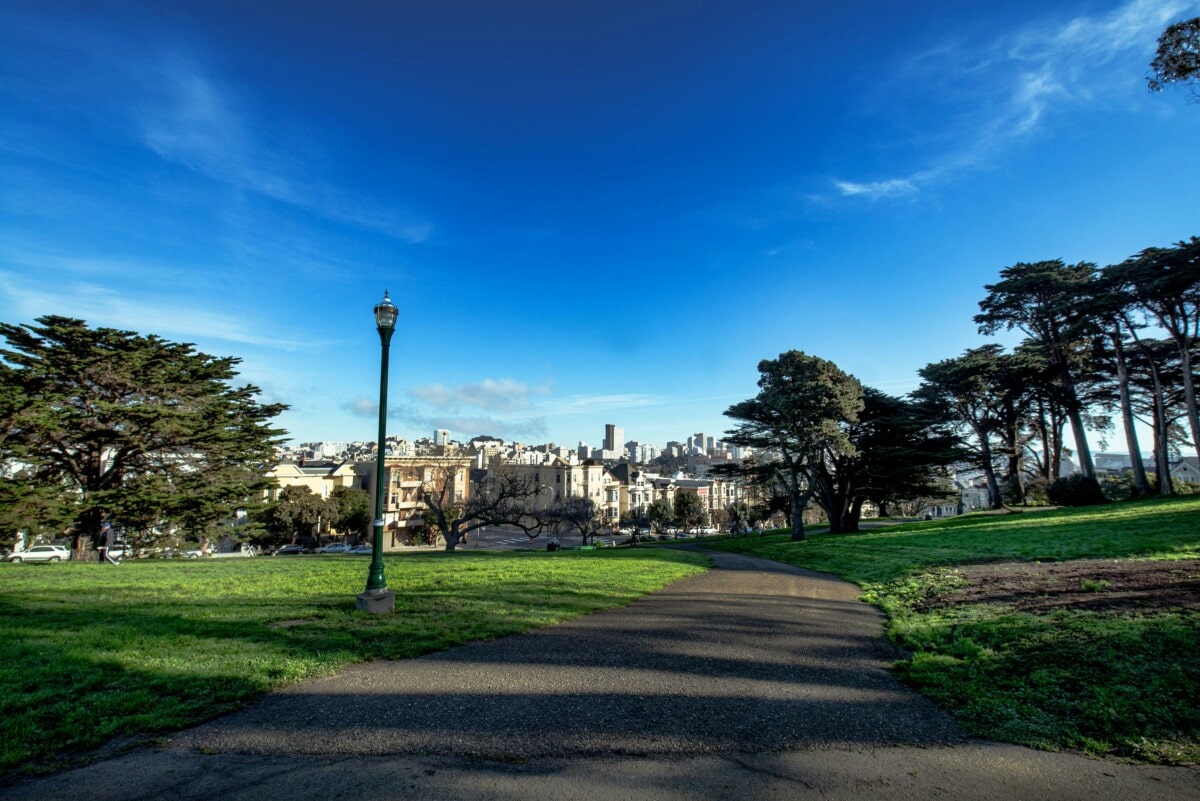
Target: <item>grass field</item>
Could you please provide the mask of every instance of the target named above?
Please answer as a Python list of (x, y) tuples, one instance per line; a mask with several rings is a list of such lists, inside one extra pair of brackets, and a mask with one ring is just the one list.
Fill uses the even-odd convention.
[(385, 559), (389, 587), (397, 592), (395, 615), (371, 616), (355, 611), (355, 597), (366, 581), (367, 559), (343, 556), (127, 562), (119, 566), (79, 563), (0, 566), (0, 776), (55, 769), (88, 757), (99, 748), (120, 748), (194, 724), (239, 706), (260, 694), (361, 661), (410, 657), (473, 640), (495, 638), (627, 603), (670, 582), (706, 569), (706, 559), (692, 554), (645, 550), (548, 553), (507, 552), (412, 555)]
[[(1009, 515), (978, 514), (945, 520), (908, 524), (852, 535), (819, 534), (794, 544), (784, 535), (726, 540), (709, 546), (761, 556), (841, 576), (864, 588), (864, 597), (888, 613), (890, 635), (913, 655), (898, 666), (905, 679), (952, 712), (963, 728), (973, 735), (1049, 749), (1067, 748), (1167, 762), (1200, 762), (1200, 613), (1196, 604), (1155, 603), (1153, 593), (1137, 609), (1093, 610), (1065, 606), (1040, 614), (1018, 611), (1013, 602), (955, 603), (953, 594), (964, 587), (965, 565), (1074, 560), (1180, 560), (1181, 570), (1199, 570), (1189, 560), (1200, 558), (1200, 497)], [(1084, 580), (1082, 589), (1104, 593), (1108, 582)]]

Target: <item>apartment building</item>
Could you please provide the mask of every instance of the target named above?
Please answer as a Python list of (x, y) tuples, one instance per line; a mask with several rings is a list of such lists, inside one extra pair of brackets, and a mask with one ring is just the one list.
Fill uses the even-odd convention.
[[(410, 529), (422, 526), (427, 507), (420, 497), (422, 488), (434, 493), (444, 493), (444, 497), (453, 502), (464, 502), (471, 496), (470, 474), (473, 464), (472, 457), (440, 457), (416, 456), (384, 459), (383, 492), (384, 551), (398, 550), (409, 542)], [(370, 474), (369, 487), (374, 492), (375, 463), (364, 465)]]
[(557, 501), (571, 497), (589, 498), (602, 510), (606, 520), (618, 521), (621, 510), (621, 486), (619, 480), (602, 463), (589, 460), (578, 464), (573, 464), (553, 455), (547, 462), (539, 464), (505, 464), (497, 468), (528, 477), (543, 488), (534, 505), (535, 509), (548, 508)]
[(338, 462), (302, 460), (298, 462), (284, 462), (277, 465), (265, 474), (268, 479), (274, 479), (276, 486), (268, 488), (266, 492), (267, 501), (276, 499), (283, 488), (290, 486), (305, 486), (316, 495), (324, 499), (329, 498), (334, 488), (339, 486), (365, 488), (365, 480), (356, 463), (349, 461)]

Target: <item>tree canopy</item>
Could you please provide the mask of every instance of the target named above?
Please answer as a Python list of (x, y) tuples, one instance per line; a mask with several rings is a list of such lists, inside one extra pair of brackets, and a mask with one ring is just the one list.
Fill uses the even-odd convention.
[(793, 539), (803, 540), (803, 510), (814, 493), (813, 470), (829, 453), (853, 451), (846, 426), (856, 421), (863, 406), (862, 384), (829, 361), (794, 350), (781, 354), (777, 359), (760, 361), (757, 397), (732, 405), (724, 414), (737, 422), (737, 427), (725, 434), (727, 443), (769, 451), (770, 457), (759, 461), (757, 470), (768, 472), (786, 488), (792, 507)]
[(293, 543), (304, 540), (306, 544), (314, 544), (318, 538), (320, 524), (328, 521), (337, 512), (334, 504), (316, 494), (306, 486), (287, 486), (281, 490), (277, 499), (266, 506), (262, 513), (262, 521), (266, 529), (269, 541), (275, 544), (286, 542)]
[(263, 470), (284, 432), (270, 422), (287, 406), (259, 403), (257, 387), (232, 385), (240, 359), (198, 353), (191, 344), (170, 342), (157, 336), (106, 328), (90, 328), (83, 320), (46, 315), (29, 325), (0, 324), (0, 334), (8, 343), (0, 352), (0, 456), (21, 481), (56, 487), (68, 501), (74, 547), (86, 536), (96, 537), (103, 516), (124, 516), (144, 527), (169, 521), (202, 529), (191, 533), (201, 537), (264, 487)]
[(705, 513), (703, 504), (699, 496), (695, 491), (684, 489), (676, 492), (673, 507), (674, 518), (684, 526), (696, 526), (703, 522)]
[(1169, 84), (1195, 84), (1200, 81), (1200, 16), (1170, 25), (1159, 37), (1156, 55), (1150, 65), (1152, 72), (1148, 79), (1148, 86), (1151, 91), (1160, 92)]
[(1083, 418), (1084, 403), (1081, 399), (1076, 367), (1097, 328), (1089, 306), (1095, 287), (1096, 265), (1086, 262), (1068, 265), (1058, 259), (1031, 263), (1021, 263), (1002, 269), (999, 283), (984, 286), (988, 296), (978, 304), (982, 312), (974, 317), (981, 334), (993, 334), (1002, 329), (1019, 329), (1028, 336), (1027, 347), (1042, 357), (1058, 382), (1062, 401), (1073, 432), (1080, 469), (1087, 478), (1095, 478), (1095, 470)]

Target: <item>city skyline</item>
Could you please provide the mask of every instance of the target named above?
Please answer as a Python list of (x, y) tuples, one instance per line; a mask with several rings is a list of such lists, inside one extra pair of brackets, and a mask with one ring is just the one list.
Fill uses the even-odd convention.
[(479, 434), (531, 442), (601, 442), (605, 424), (617, 419), (630, 439), (661, 444), (701, 430), (719, 439), (730, 426), (722, 411), (756, 393), (757, 363), (792, 348), (820, 355), (874, 388), (900, 395), (916, 387), (918, 368), (985, 343), (971, 320), (988, 284), (1013, 263), (1057, 258), (1105, 264), (1194, 235), (1200, 199), (1199, 108), (1183, 90), (1149, 94), (1145, 81), (1158, 33), (1175, 20), (1200, 14), (1193, 0), (1085, 0), (983, 7), (969, 2), (868, 3), (846, 8), (761, 0), (744, 3), (386, 4), (179, 2), (163, 8), (122, 0), (99, 4), (13, 0), (0, 13), (0, 321), (21, 324), (50, 313), (192, 343), (205, 353), (242, 358), (241, 377), (292, 408), (278, 420), (294, 441), (375, 439), (380, 349), (370, 311), (388, 289), (401, 313), (392, 347), (388, 431), (414, 440), (442, 428), (464, 442)]

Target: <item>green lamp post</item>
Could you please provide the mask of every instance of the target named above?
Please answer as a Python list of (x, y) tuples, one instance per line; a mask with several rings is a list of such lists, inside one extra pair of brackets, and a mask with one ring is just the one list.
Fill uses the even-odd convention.
[(389, 346), (399, 312), (385, 290), (384, 299), (374, 307), (374, 314), (382, 346), (376, 476), (375, 483), (375, 512), (372, 528), (372, 555), (365, 591), (357, 597), (357, 605), (360, 610), (375, 613), (394, 612), (395, 593), (387, 588), (382, 557), (384, 520), (383, 511), (385, 485), (385, 453)]

